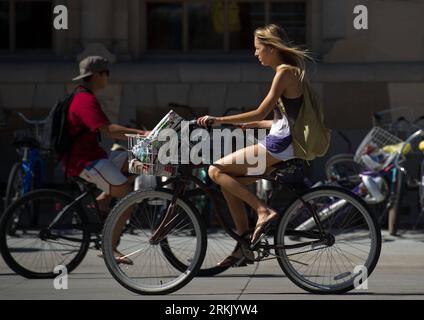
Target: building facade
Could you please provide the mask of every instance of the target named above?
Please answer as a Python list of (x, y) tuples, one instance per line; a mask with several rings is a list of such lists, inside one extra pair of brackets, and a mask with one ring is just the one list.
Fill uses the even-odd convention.
[[(89, 54), (105, 55), (112, 61), (111, 85), (99, 97), (111, 120), (127, 124), (131, 119), (150, 127), (167, 111), (169, 101), (191, 106), (200, 114), (220, 115), (230, 108), (254, 108), (260, 103), (268, 91), (273, 74), (271, 70), (263, 68), (254, 57), (252, 32), (256, 27), (269, 23), (277, 23), (285, 27), (289, 37), (298, 45), (305, 46), (316, 55), (317, 62), (309, 65), (309, 76), (315, 88), (323, 97), (326, 109), (326, 119), (330, 128), (343, 130), (356, 144), (370, 127), (372, 114), (383, 109), (407, 106), (415, 108), (418, 116), (424, 113), (424, 0), (204, 0), (0, 0), (0, 108), (23, 112), (33, 117), (43, 117), (62, 94), (74, 86), (70, 80), (78, 73), (78, 61)], [(21, 124), (15, 116), (10, 116), (2, 130), (1, 144), (11, 155), (1, 173), (3, 183), (13, 159), (13, 149), (10, 145), (11, 130)], [(68, 30), (53, 29), (53, 7), (63, 4), (68, 10)], [(358, 5), (365, 5), (368, 10), (368, 29), (356, 30), (353, 24), (356, 15), (353, 8)], [(330, 153), (346, 151), (342, 141), (335, 135)]]

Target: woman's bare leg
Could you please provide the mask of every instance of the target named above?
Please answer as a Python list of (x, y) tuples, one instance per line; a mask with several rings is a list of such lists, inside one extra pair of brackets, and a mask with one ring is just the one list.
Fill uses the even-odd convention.
[[(252, 168), (257, 166), (257, 164), (250, 165), (245, 160), (243, 164), (236, 164), (236, 160), (240, 153), (244, 154), (244, 159), (247, 159), (248, 153), (254, 152), (257, 156), (259, 152), (264, 152), (267, 154), (258, 159), (266, 159), (266, 168), (270, 168), (274, 164), (275, 164), (281, 161), (271, 156), (262, 148), (257, 145), (254, 145), (240, 150), (221, 159), (213, 166), (209, 167), (209, 175), (213, 181), (221, 186), (226, 192), (243, 201), (244, 201), (256, 211), (258, 216), (257, 225), (258, 226), (266, 222), (269, 216), (273, 216), (277, 213), (267, 206), (263, 201), (258, 198), (244, 185), (238, 181), (236, 177), (246, 176), (248, 168)], [(235, 216), (240, 214), (239, 206), (235, 204), (236, 211), (234, 211)], [(256, 231), (252, 238), (256, 240), (257, 233)], [(235, 221), (241, 221), (238, 217)], [(232, 204), (234, 207), (234, 202)]]
[[(230, 192), (223, 187), (220, 188), (225, 198), (233, 220), (235, 224), (237, 234), (241, 235), (249, 229), (248, 218), (245, 205), (243, 201), (239, 198), (235, 196)], [(240, 179), (236, 179), (238, 182), (244, 185), (248, 185), (258, 180), (255, 178), (242, 178)]]

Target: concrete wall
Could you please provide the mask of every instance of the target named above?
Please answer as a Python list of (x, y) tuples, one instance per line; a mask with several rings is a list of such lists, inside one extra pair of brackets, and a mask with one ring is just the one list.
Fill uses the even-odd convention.
[[(424, 1), (406, 0), (401, 1), (395, 0), (366, 0), (362, 1), (352, 0), (323, 0), (323, 41), (332, 42), (331, 47), (324, 55), (324, 61), (334, 63), (359, 62), (409, 62), (424, 61), (424, 21), (421, 16), (424, 11)], [(367, 30), (356, 30), (353, 26), (353, 8), (358, 5), (367, 5), (369, 24)]]

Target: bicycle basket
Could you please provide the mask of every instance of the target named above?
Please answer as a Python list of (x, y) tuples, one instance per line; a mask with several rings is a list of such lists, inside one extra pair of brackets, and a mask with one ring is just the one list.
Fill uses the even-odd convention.
[(408, 107), (398, 107), (384, 110), (377, 112), (373, 115), (373, 126), (377, 126), (384, 129), (400, 138), (405, 139), (417, 129), (411, 125), (416, 118), (416, 112), (414, 108)]
[(369, 169), (374, 171), (378, 171), (386, 167), (393, 160), (397, 153), (391, 153), (384, 151), (385, 147), (393, 145), (397, 145), (403, 142), (401, 139), (387, 131), (379, 127), (374, 127), (367, 135), (363, 140), (357, 150), (355, 154), (354, 160), (358, 163)]
[(13, 143), (16, 145), (27, 143), (37, 146), (40, 144), (40, 139), (36, 135), (36, 133), (34, 129), (19, 129), (14, 131), (14, 139)]
[(159, 150), (163, 143), (148, 137), (137, 135), (127, 135), (128, 139), (128, 150), (129, 172), (135, 174), (141, 175), (160, 176), (171, 177), (176, 176), (178, 168), (178, 164), (161, 163), (159, 157)]

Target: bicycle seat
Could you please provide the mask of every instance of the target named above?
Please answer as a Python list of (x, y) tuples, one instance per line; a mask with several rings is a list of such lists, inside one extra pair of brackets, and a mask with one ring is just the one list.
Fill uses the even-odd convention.
[(77, 184), (79, 188), (83, 191), (89, 191), (87, 190), (97, 189), (97, 187), (96, 185), (85, 180), (77, 176), (73, 176), (69, 178)]
[(275, 170), (274, 169), (273, 174), (279, 174), (277, 175), (286, 174), (292, 174), (296, 172), (297, 170), (302, 169), (305, 165), (305, 160), (297, 158), (293, 159), (292, 159), (285, 161), (280, 162), (272, 166)]

